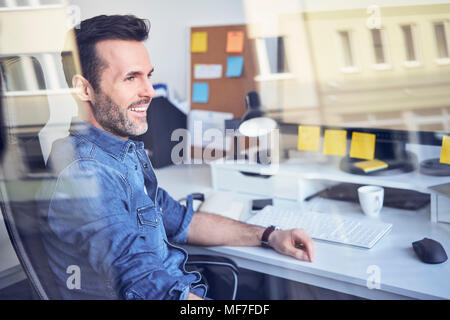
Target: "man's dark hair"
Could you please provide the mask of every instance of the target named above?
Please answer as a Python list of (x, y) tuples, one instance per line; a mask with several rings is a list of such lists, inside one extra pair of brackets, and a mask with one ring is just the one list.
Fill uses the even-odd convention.
[[(106, 40), (124, 40), (145, 41), (148, 37), (150, 26), (149, 20), (145, 19), (140, 19), (133, 15), (100, 15), (81, 22), (79, 27), (75, 29), (76, 40), (78, 47), (80, 61), (83, 75), (89, 82), (95, 91), (98, 91), (100, 86), (100, 76), (103, 69), (106, 65), (99, 56), (96, 51), (96, 44), (101, 41)], [(68, 81), (71, 88), (72, 75), (67, 74), (70, 68), (66, 68), (64, 58), (63, 63), (67, 81)]]

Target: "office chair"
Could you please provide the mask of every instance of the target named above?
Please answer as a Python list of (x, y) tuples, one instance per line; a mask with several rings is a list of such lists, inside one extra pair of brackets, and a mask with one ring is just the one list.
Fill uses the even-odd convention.
[[(48, 101), (39, 103), (39, 109), (35, 105), (29, 106), (29, 110), (35, 110), (41, 126), (35, 126), (27, 135), (24, 155), (19, 164), (10, 154), (15, 152), (18, 147), (24, 148), (18, 133), (8, 132), (11, 139), (5, 140), (6, 127), (2, 117), (4, 113), (3, 107), (7, 107), (0, 94), (0, 154), (2, 158), (0, 169), (0, 207), (11, 243), (30, 284), (34, 299), (62, 299), (54, 280), (53, 273), (49, 265), (46, 251), (43, 244), (41, 231), (39, 223), (39, 210), (40, 202), (45, 200), (35, 200), (34, 196), (39, 188), (41, 183), (55, 178), (48, 171), (43, 169), (39, 158), (43, 159), (42, 151), (39, 144), (38, 132), (48, 120), (41, 119), (49, 116), (48, 107)], [(206, 284), (217, 286), (208, 297), (215, 299), (232, 299), (236, 297), (238, 274), (238, 268), (232, 260), (225, 258), (206, 255), (192, 255), (186, 264), (187, 268), (191, 270), (197, 270), (206, 274), (204, 278)], [(5, 77), (3, 68), (0, 68), (0, 92), (3, 92), (2, 81)], [(14, 125), (16, 130), (21, 127), (20, 122), (11, 124), (11, 118), (9, 126)], [(223, 271), (219, 273), (219, 269), (231, 271), (231, 282), (228, 280), (230, 276)], [(25, 185), (28, 192), (22, 192)], [(224, 286), (230, 289), (221, 290)], [(31, 152), (27, 152), (26, 148), (30, 148)]]
[(147, 112), (148, 131), (134, 139), (143, 141), (146, 149), (150, 150), (149, 157), (152, 163), (152, 166), (156, 169), (174, 164), (172, 158), (172, 150), (180, 141), (172, 141), (171, 136), (174, 131), (178, 129), (187, 129), (187, 116), (170, 102), (166, 97), (155, 97), (151, 102)]
[[(37, 213), (37, 201), (4, 201), (4, 187), (0, 193), (2, 199), (0, 204), (6, 227), (8, 231), (9, 237), (17, 256), (33, 290), (33, 296), (37, 299), (44, 299), (42, 300), (54, 299), (59, 300), (61, 297), (53, 278), (53, 274), (48, 263), (47, 254), (42, 242)], [(237, 294), (239, 270), (235, 263), (230, 259), (224, 257), (205, 255), (190, 255), (186, 265), (187, 271), (199, 271), (202, 275), (203, 281), (208, 287), (208, 298), (219, 300), (234, 300)]]
[[(239, 270), (236, 264), (231, 259), (219, 256), (205, 255), (189, 255), (189, 259), (186, 263), (186, 269), (189, 271), (197, 271), (201, 273), (203, 282), (208, 288), (208, 298), (216, 300), (235, 300), (237, 294)], [(205, 195), (202, 193), (193, 193), (191, 194), (193, 201), (199, 201), (200, 205), (205, 199)], [(187, 198), (183, 198), (178, 201), (183, 204)], [(226, 290), (222, 290), (225, 286)]]
[[(38, 134), (50, 118), (50, 114), (48, 98), (44, 95), (31, 98), (18, 96), (11, 100), (1, 97), (2, 105), (1, 115), (8, 114), (8, 122), (2, 121), (0, 125), (2, 129), (2, 138), (8, 133), (9, 139), (4, 139), (2, 152), (0, 196), (0, 206), (11, 243), (22, 267), (31, 285), (34, 298), (47, 299), (51, 296), (57, 299), (59, 294), (56, 288), (48, 262), (46, 253), (41, 240), (37, 212), (37, 204), (33, 198), (42, 180), (33, 174), (45, 172), (45, 165)], [(1, 87), (2, 92), (9, 87), (7, 80), (11, 79), (15, 83), (24, 83), (23, 79), (17, 77), (13, 80), (14, 69), (20, 67), (21, 59), (20, 56), (2, 58), (0, 66), (0, 79), (3, 83)], [(43, 71), (38, 60), (30, 56), (35, 71), (43, 79)], [(34, 114), (29, 117), (30, 110)]]
[[(38, 211), (39, 201), (31, 199), (23, 201), (8, 201), (8, 197), (10, 193), (16, 191), (14, 188), (9, 188), (3, 184), (0, 190), (0, 206), (11, 243), (30, 284), (34, 298), (46, 300), (52, 299), (59, 300), (61, 296), (54, 280), (53, 273), (48, 263), (48, 257), (42, 241), (41, 230), (39, 224), (39, 218)], [(239, 270), (236, 264), (230, 259), (218, 256), (202, 255), (189, 255), (185, 268), (189, 271), (197, 271), (201, 273), (203, 283), (207, 285), (208, 289), (208, 297), (217, 300), (234, 300), (237, 294)]]

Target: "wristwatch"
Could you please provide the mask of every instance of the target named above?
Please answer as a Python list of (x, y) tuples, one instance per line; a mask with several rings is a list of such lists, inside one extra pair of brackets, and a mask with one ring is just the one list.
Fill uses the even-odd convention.
[(261, 240), (261, 246), (265, 248), (271, 248), (268, 242), (269, 237), (272, 232), (279, 229), (279, 228), (273, 225), (272, 225), (268, 227), (267, 227), (263, 233)]

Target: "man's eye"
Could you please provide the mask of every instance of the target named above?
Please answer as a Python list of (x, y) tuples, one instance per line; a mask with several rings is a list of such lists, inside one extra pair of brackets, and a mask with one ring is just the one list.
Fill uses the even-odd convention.
[(149, 80), (150, 79), (152, 78), (152, 74), (150, 74), (147, 76)]
[(129, 76), (131, 77), (128, 77), (124, 80), (128, 81), (132, 81), (136, 78), (133, 76)]

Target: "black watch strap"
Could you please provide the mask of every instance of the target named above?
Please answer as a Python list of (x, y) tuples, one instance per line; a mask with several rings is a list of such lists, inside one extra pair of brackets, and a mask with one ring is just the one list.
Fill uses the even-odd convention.
[(266, 248), (270, 248), (270, 246), (268, 242), (269, 237), (272, 232), (278, 229), (276, 226), (272, 225), (268, 227), (267, 227), (263, 233), (261, 240), (261, 246)]

